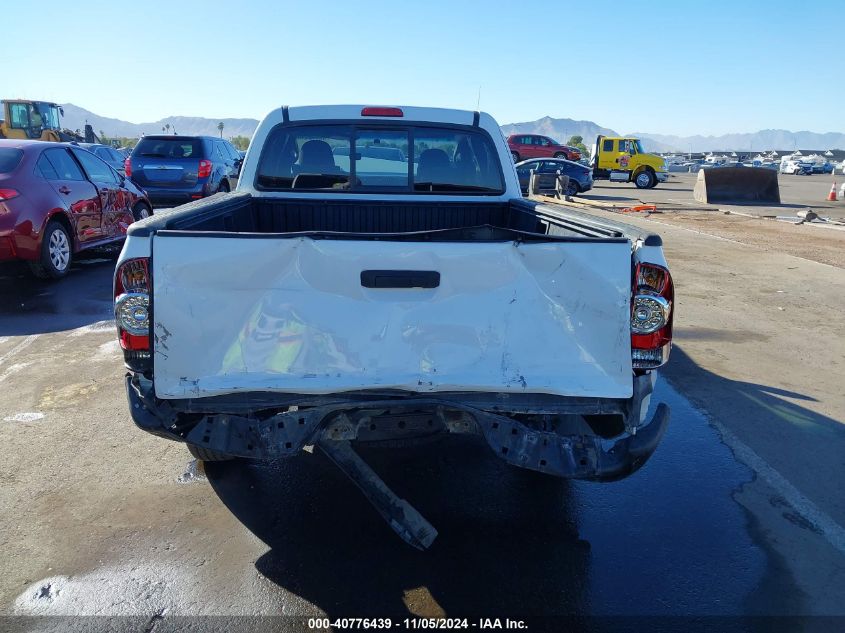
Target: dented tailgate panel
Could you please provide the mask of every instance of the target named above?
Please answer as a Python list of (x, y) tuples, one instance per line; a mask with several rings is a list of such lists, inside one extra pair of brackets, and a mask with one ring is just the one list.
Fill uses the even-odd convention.
[[(388, 388), (418, 392), (463, 391), (546, 393), (567, 396), (626, 398), (632, 395), (629, 319), (631, 244), (611, 241), (529, 243), (499, 242), (404, 242), (265, 237), (188, 236), (158, 233), (153, 240), (155, 394), (162, 398), (204, 397), (235, 392), (264, 391), (316, 394)], [(440, 284), (431, 288), (370, 288), (362, 285), (362, 271), (438, 271)]]

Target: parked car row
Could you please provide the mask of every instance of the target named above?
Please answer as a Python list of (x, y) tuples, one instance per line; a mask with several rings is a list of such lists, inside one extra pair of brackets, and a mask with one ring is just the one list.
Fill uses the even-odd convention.
[(130, 156), (124, 163), (125, 174), (144, 189), (155, 206), (174, 206), (221, 192), (231, 192), (237, 184), (243, 159), (237, 149), (228, 140), (207, 136), (152, 135), (141, 138)]
[(802, 175), (810, 175), (814, 173), (814, 164), (808, 161), (784, 159), (780, 165), (779, 173), (783, 174)]
[(108, 164), (122, 175), (125, 175), (124, 168), (124, 163), (127, 157), (126, 155), (118, 150), (107, 145), (92, 143), (78, 143), (78, 146), (88, 150)]
[(92, 152), (78, 145), (30, 140), (0, 140), (0, 261), (21, 260), (27, 262), (35, 275), (42, 278), (60, 278), (67, 274), (75, 254), (85, 249), (101, 246), (124, 239), (128, 225), (152, 214), (152, 203), (144, 191)]
[(68, 273), (75, 253), (124, 239), (129, 223), (148, 217), (156, 206), (171, 206), (235, 189), (244, 157), (232, 144), (224, 139), (205, 136), (143, 136), (129, 157), (108, 145), (89, 143), (52, 143), (30, 140), (0, 140), (0, 262), (18, 260), (27, 262), (35, 275), (42, 278), (60, 278)]
[(581, 152), (576, 148), (564, 145), (548, 137), (535, 134), (512, 134), (506, 140), (514, 163), (534, 158), (563, 158), (573, 161), (581, 160)]

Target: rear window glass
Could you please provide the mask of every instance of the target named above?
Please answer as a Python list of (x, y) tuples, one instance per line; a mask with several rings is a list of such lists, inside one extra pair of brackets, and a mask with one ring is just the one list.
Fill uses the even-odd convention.
[(202, 153), (202, 142), (200, 139), (182, 138), (167, 138), (143, 137), (139, 141), (133, 153), (136, 156), (174, 159), (183, 158), (200, 158)]
[(260, 189), (279, 190), (294, 189), (334, 191), (339, 190), (369, 192), (377, 190), (428, 193), (473, 192), (500, 193), (504, 188), (497, 154), (488, 136), (478, 131), (463, 128), (399, 127), (331, 124), (315, 126), (279, 126), (270, 133), (260, 159), (256, 184)]
[(363, 186), (408, 188), (408, 157), (409, 135), (408, 131), (375, 130), (359, 130), (356, 135), (355, 149), (355, 161), (356, 177)]
[(21, 161), (23, 154), (22, 150), (10, 148), (0, 148), (0, 173), (8, 173), (14, 170)]

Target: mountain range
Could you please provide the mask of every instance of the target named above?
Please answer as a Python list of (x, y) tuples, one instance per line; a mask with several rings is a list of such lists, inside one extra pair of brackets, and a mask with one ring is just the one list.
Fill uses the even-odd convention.
[[(636, 132), (623, 134), (641, 139), (647, 150), (657, 152), (699, 152), (741, 150), (757, 152), (776, 149), (780, 150), (803, 149), (821, 150), (836, 149), (845, 149), (845, 134), (832, 132), (822, 133), (768, 129), (752, 133), (741, 133), (716, 136), (707, 136), (697, 135), (688, 137), (644, 132)], [(564, 118), (557, 119), (546, 116), (535, 121), (503, 125), (502, 129), (506, 136), (515, 133), (530, 133), (543, 134), (565, 144), (572, 135), (581, 135), (584, 142), (589, 148), (597, 135), (621, 136), (617, 132), (600, 126), (590, 121), (583, 121)]]
[[(699, 152), (733, 150), (740, 151), (758, 152), (776, 149), (781, 150), (807, 149), (814, 150), (845, 149), (845, 134), (832, 132), (820, 133), (805, 131), (792, 131), (780, 129), (767, 129), (752, 133), (739, 133), (716, 136), (704, 136), (698, 135), (685, 137), (647, 133), (633, 135), (643, 139), (643, 143), (657, 151)], [(658, 146), (669, 148), (665, 150), (658, 149)]]
[[(648, 150), (658, 152), (697, 152), (735, 150), (763, 151), (773, 149), (811, 149), (816, 150), (845, 149), (845, 133), (822, 133), (768, 129), (752, 133), (729, 134), (718, 136), (681, 136), (652, 133), (634, 133), (625, 135), (640, 138)], [(259, 122), (250, 118), (235, 118), (213, 119), (201, 117), (172, 116), (152, 122), (139, 124), (101, 116), (73, 104), (64, 104), (63, 127), (83, 130), (85, 123), (91, 124), (96, 134), (104, 132), (106, 136), (138, 137), (144, 134), (162, 133), (166, 125), (170, 125), (169, 131), (187, 135), (219, 135), (217, 127), (221, 121), (224, 125), (223, 135), (227, 137), (238, 136), (251, 137)], [(588, 147), (598, 134), (619, 136), (614, 130), (600, 126), (591, 121), (546, 117), (533, 121), (503, 125), (502, 130), (506, 136), (515, 133), (533, 133), (546, 135), (564, 143), (573, 135), (580, 135)]]
[(169, 132), (185, 135), (219, 135), (218, 124), (223, 121), (224, 127), (223, 133), (225, 137), (244, 136), (250, 139), (259, 122), (250, 118), (234, 118), (214, 119), (198, 117), (173, 116), (147, 123), (133, 123), (114, 118), (103, 117), (73, 104), (62, 104), (63, 111), (62, 126), (66, 128), (83, 130), (86, 123), (92, 125), (94, 132), (99, 135), (103, 131), (107, 137), (138, 137), (142, 135), (161, 134), (166, 125), (170, 125)]

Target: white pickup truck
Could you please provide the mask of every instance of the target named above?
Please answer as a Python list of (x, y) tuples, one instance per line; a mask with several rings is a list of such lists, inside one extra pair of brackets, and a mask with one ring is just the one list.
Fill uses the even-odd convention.
[(236, 190), (162, 212), (131, 226), (115, 272), (114, 295), (118, 333), (127, 369), (126, 385), (131, 415), (141, 430), (186, 443), (194, 456), (207, 461), (240, 457), (271, 459), (292, 456), (307, 446), (317, 446), (347, 473), (401, 537), (418, 548), (428, 547), (437, 533), (407, 502), (397, 497), (354, 452), (355, 445), (370, 442), (392, 445), (455, 433), (478, 434), (498, 457), (513, 465), (571, 479), (614, 480), (636, 471), (654, 451), (668, 424), (668, 407), (661, 402), (651, 420), (645, 417), (658, 368), (668, 360), (672, 334), (673, 286), (658, 235), (566, 208), (523, 198), (506, 143), (493, 117), (477, 112), (411, 107), (327, 106), (277, 109), (258, 126)]

